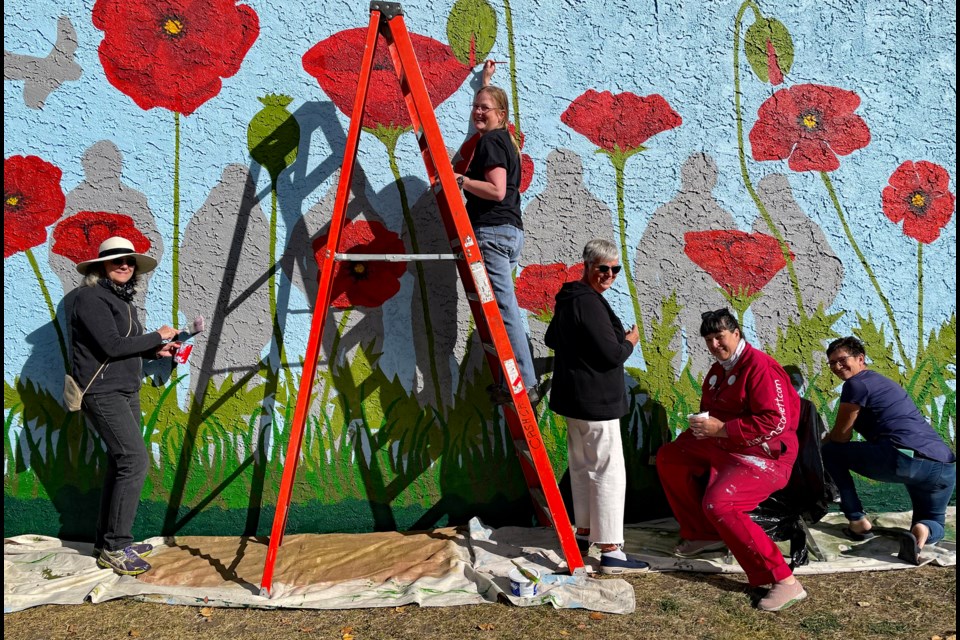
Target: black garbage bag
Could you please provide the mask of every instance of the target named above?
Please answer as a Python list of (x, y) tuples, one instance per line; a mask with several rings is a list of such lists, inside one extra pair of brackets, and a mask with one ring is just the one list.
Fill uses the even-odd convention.
[(820, 450), (821, 440), (826, 428), (813, 403), (801, 398), (801, 413), (798, 428), (798, 454), (787, 486), (773, 493), (749, 515), (774, 541), (790, 541), (791, 568), (807, 564), (809, 560), (806, 545), (806, 526), (816, 523), (826, 514), (838, 495), (836, 486), (825, 472)]

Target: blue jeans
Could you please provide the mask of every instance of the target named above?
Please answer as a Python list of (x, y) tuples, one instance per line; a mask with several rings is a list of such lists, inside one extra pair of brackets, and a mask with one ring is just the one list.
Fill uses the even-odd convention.
[(822, 455), (825, 468), (837, 485), (840, 495), (841, 509), (849, 521), (862, 519), (865, 514), (850, 472), (878, 481), (905, 485), (913, 507), (912, 524), (923, 524), (930, 530), (929, 543), (935, 543), (944, 537), (945, 511), (956, 484), (956, 463), (945, 463), (906, 455), (889, 443), (850, 442), (846, 443), (827, 442), (822, 445)]
[(148, 469), (149, 457), (141, 431), (142, 417), (138, 391), (133, 394), (115, 392), (99, 394), (86, 394), (83, 399), (83, 412), (88, 424), (98, 432), (107, 450), (107, 470), (101, 497), (100, 511), (98, 516), (95, 546), (112, 551), (123, 549), (133, 543), (132, 529), (139, 505), (141, 493)]
[(514, 287), (513, 271), (518, 265), (524, 241), (523, 231), (511, 225), (501, 225), (490, 227), (475, 228), (475, 236), (482, 255), (493, 292), (499, 307), (509, 340), (513, 349), (516, 362), (525, 386), (529, 389), (535, 388), (537, 380), (527, 336), (523, 326)]

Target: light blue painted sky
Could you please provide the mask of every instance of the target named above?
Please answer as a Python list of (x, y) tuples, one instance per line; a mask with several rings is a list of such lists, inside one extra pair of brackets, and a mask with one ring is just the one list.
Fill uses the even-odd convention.
[[(682, 127), (651, 138), (648, 151), (627, 161), (626, 190), (630, 245), (636, 246), (652, 213), (677, 193), (680, 166), (691, 153), (705, 151), (715, 157), (721, 173), (715, 195), (747, 231), (756, 215), (740, 180), (733, 113), (732, 38), (737, 3), (724, 1), (642, 0), (512, 0), (525, 148), (539, 167), (524, 204), (544, 188), (544, 160), (552, 149), (566, 146), (583, 158), (586, 186), (615, 212), (616, 202), (613, 168), (588, 140), (560, 123), (559, 116), (586, 89), (662, 94), (685, 120)], [(878, 0), (823, 2), (799, 0), (760, 5), (789, 28), (797, 51), (788, 84), (811, 82), (855, 90), (864, 100), (858, 112), (872, 129), (871, 145), (845, 158), (832, 177), (859, 241), (893, 305), (910, 353), (916, 349), (916, 245), (882, 215), (880, 193), (892, 171), (904, 160), (928, 160), (947, 167), (956, 193), (956, 6), (951, 0), (882, 2)], [(4, 82), (4, 156), (33, 153), (61, 167), (65, 192), (82, 181), (81, 155), (94, 142), (110, 138), (124, 154), (124, 183), (145, 193), (167, 243), (172, 232), (173, 115), (163, 110), (144, 111), (106, 81), (96, 53), (102, 34), (90, 23), (91, 1), (12, 0), (4, 4), (4, 49), (21, 54), (46, 55), (54, 42), (57, 16), (69, 15), (78, 32), (83, 76), (52, 94), (41, 111), (23, 105), (21, 82)], [(312, 45), (340, 30), (367, 25), (368, 2), (247, 1), (260, 16), (261, 33), (236, 76), (225, 80), (222, 93), (182, 121), (181, 178), (182, 226), (202, 204), (228, 163), (249, 163), (245, 126), (261, 106), (256, 98), (270, 92), (294, 96), (291, 112), (328, 100), (314, 79), (303, 71), (300, 58)], [(53, 333), (28, 337), (50, 320), (28, 261), (21, 253), (4, 261), (6, 307), (25, 310), (4, 318), (4, 378), (16, 377), (33, 349), (50, 351), (51, 383), (59, 378), (59, 358)], [(835, 307), (886, 318), (882, 308), (842, 231), (817, 174), (790, 174), (790, 182), (803, 209), (820, 224), (846, 268), (845, 282)], [(926, 325), (929, 331), (956, 311), (956, 223), (953, 219), (936, 243), (925, 247)], [(382, 144), (366, 136), (360, 158), (371, 184), (371, 200), (389, 226), (400, 229), (399, 203)], [(403, 3), (409, 29), (445, 42), (447, 14), (452, 3), (423, 1)], [(467, 83), (436, 110), (449, 147), (457, 145), (464, 135), (472, 90)], [(169, 308), (171, 267), (168, 253), (151, 285), (147, 324), (161, 323)], [(385, 312), (394, 344), (409, 344), (409, 282)], [(302, 167), (307, 173), (341, 152), (342, 132), (332, 145), (317, 128)], [(743, 100), (748, 126), (772, 88), (755, 80), (743, 62)], [(398, 149), (402, 170), (421, 186), (422, 169), (412, 136), (406, 136)], [(287, 320), (288, 352), (303, 353), (309, 316), (293, 314)], [(298, 187), (304, 212), (322, 199), (332, 186), (330, 178)], [(505, 61), (508, 56), (502, 4), (494, 0), (501, 27), (491, 58)], [(754, 182), (772, 171), (788, 172), (784, 163), (751, 163)], [(40, 267), (55, 299), (62, 295), (58, 281), (42, 259)], [(400, 350), (385, 357), (384, 363), (409, 376)], [(618, 312), (629, 324), (632, 312), (625, 295), (613, 297)], [(337, 120), (322, 123), (327, 130), (346, 130), (347, 118), (337, 112)], [(296, 289), (290, 298), (293, 310), (307, 307)], [(25, 296), (36, 296), (36, 306), (17, 304)], [(507, 86), (506, 68), (500, 68), (496, 81)], [(850, 313), (837, 328), (843, 332), (854, 319)], [(261, 190), (269, 187), (267, 175), (261, 175)]]

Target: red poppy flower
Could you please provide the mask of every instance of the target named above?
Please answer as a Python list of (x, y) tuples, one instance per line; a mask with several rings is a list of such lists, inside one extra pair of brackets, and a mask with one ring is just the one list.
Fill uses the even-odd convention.
[(591, 89), (574, 100), (561, 116), (561, 121), (568, 126), (586, 137), (599, 147), (609, 152), (635, 150), (642, 150), (643, 143), (654, 135), (679, 126), (682, 122), (681, 116), (675, 112), (661, 95), (657, 94), (641, 97), (629, 92), (614, 95), (610, 91), (598, 92)]
[[(344, 114), (351, 117), (359, 79), (359, 74), (367, 33), (367, 28), (357, 28), (339, 32), (313, 46), (302, 58), (303, 67), (311, 76), (315, 77), (324, 91)], [(374, 128), (378, 125), (386, 127), (410, 127), (411, 121), (408, 110), (402, 95), (392, 59), (382, 36), (378, 36), (369, 85), (363, 127)], [(458, 61), (450, 47), (426, 36), (411, 32), (410, 36), (431, 101), (435, 108), (460, 87), (472, 69)]]
[(871, 137), (865, 120), (853, 113), (861, 103), (857, 93), (835, 87), (811, 84), (803, 84), (778, 90), (759, 107), (757, 120), (749, 135), (753, 156), (757, 161), (789, 159), (789, 169), (796, 171), (833, 171), (839, 167), (838, 155), (847, 155), (869, 144)]
[(889, 186), (885, 187), (882, 193), (882, 204), (885, 215), (894, 223), (904, 222), (903, 230), (906, 235), (926, 244), (931, 243), (939, 237), (940, 231), (950, 220), (955, 210), (955, 195), (949, 191), (949, 173), (941, 166), (925, 161), (914, 162), (908, 161), (900, 165), (889, 178)]
[(531, 265), (524, 267), (515, 283), (517, 301), (520, 307), (528, 310), (542, 317), (548, 317), (553, 314), (555, 307), (555, 297), (564, 283), (579, 280), (583, 272), (583, 264), (579, 263), (569, 267), (562, 263), (555, 263), (546, 265)]
[(532, 182), (535, 168), (532, 158), (527, 154), (521, 154), (521, 177), (520, 184), (518, 189), (520, 193), (524, 193), (529, 187)]
[[(407, 269), (406, 263), (379, 261), (336, 261), (334, 267), (331, 298), (333, 307), (343, 309), (357, 306), (370, 307), (379, 307), (400, 290), (400, 279)], [(339, 253), (394, 254), (406, 253), (402, 238), (377, 221), (354, 220), (347, 223), (341, 232)], [(320, 254), (326, 249), (327, 234), (314, 240), (312, 246), (319, 265), (322, 261)]]
[(60, 184), (62, 173), (60, 169), (36, 156), (12, 156), (4, 160), (4, 257), (8, 258), (18, 252), (28, 250), (45, 242), (47, 237), (46, 228), (61, 216), (65, 207), (65, 197)]
[(118, 236), (125, 238), (131, 242), (138, 253), (147, 253), (151, 246), (150, 240), (136, 228), (132, 218), (123, 214), (96, 211), (81, 211), (57, 224), (53, 232), (54, 244), (52, 248), (53, 253), (66, 257), (76, 264), (97, 257), (100, 244), (109, 237)]
[(684, 235), (685, 242), (684, 253), (696, 264), (705, 271), (732, 297), (749, 297), (757, 294), (786, 264), (779, 244), (775, 237), (759, 233), (748, 233), (737, 230), (714, 230), (710, 231), (689, 232)]
[(244, 58), (259, 34), (259, 17), (252, 8), (232, 0), (207, 0), (201, 3), (190, 0), (96, 0), (92, 15), (94, 26), (105, 33), (99, 48), (99, 56), (108, 80), (144, 110), (160, 107), (188, 116), (222, 89), (222, 80), (237, 73)]

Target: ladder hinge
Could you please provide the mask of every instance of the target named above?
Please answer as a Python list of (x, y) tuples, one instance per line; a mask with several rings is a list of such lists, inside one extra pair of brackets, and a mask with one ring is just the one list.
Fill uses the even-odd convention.
[(388, 21), (399, 15), (400, 16), (404, 15), (401, 4), (397, 2), (383, 2), (375, 0), (370, 3), (370, 12), (377, 11), (381, 12), (382, 18)]

